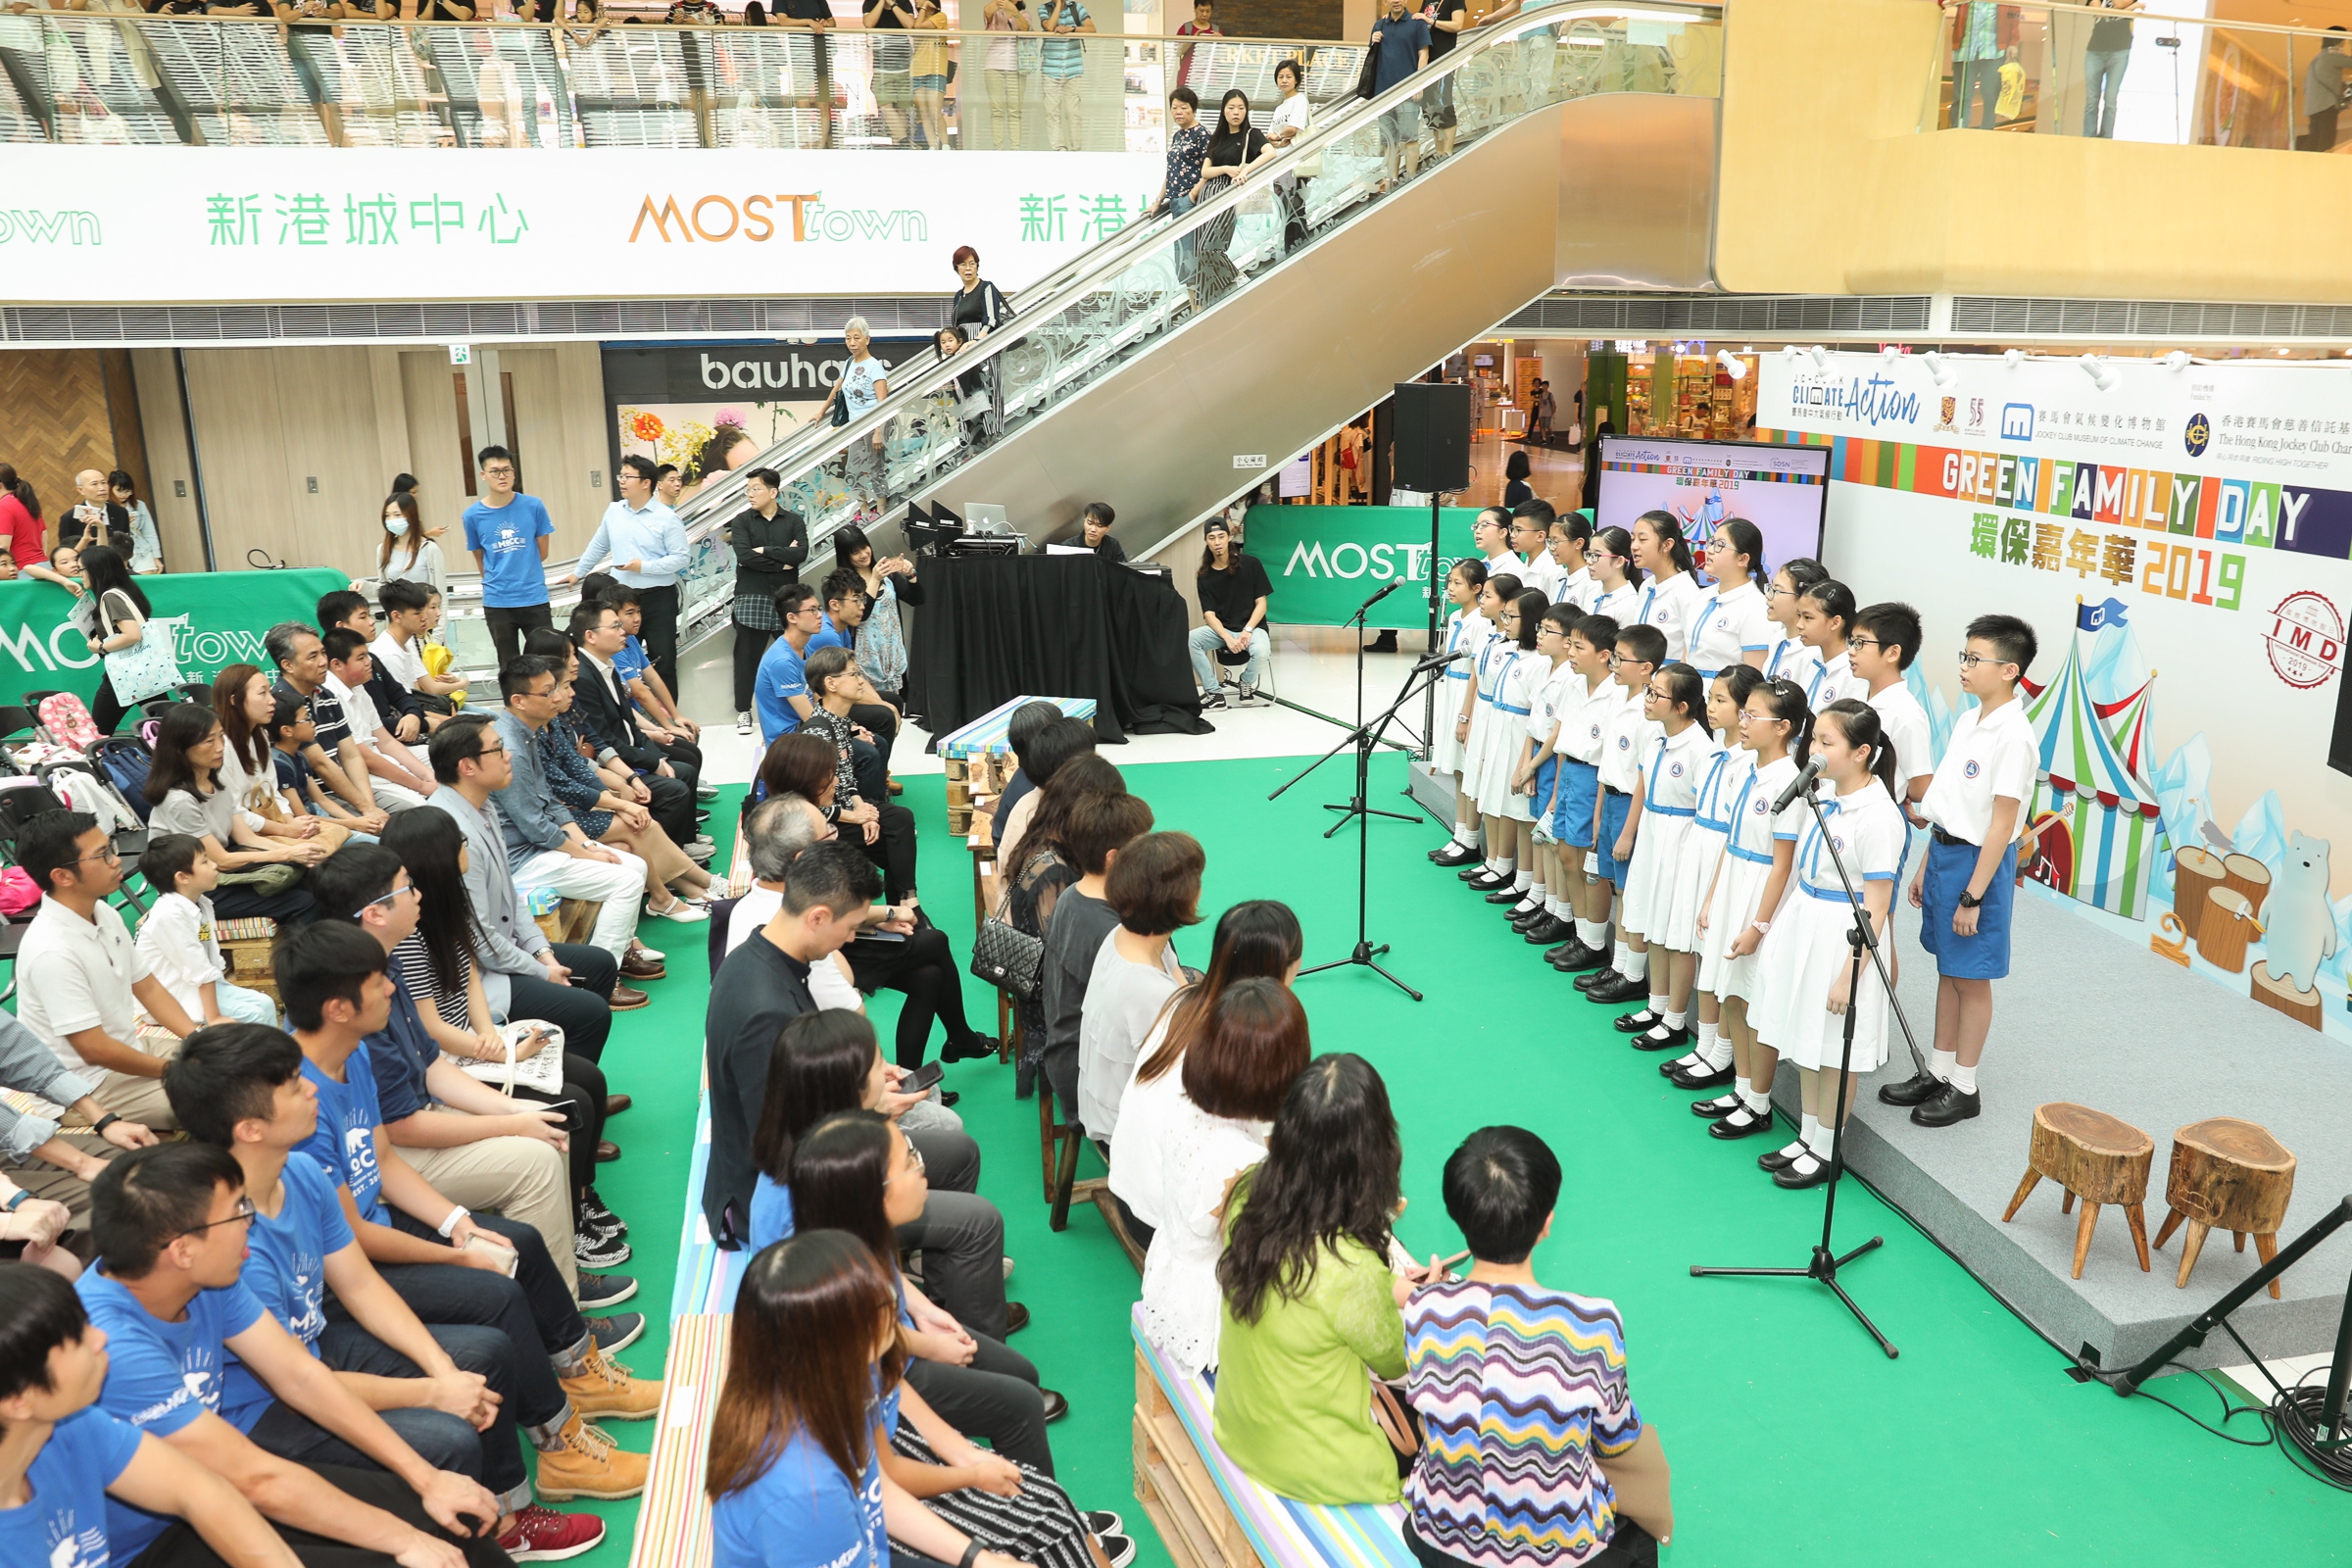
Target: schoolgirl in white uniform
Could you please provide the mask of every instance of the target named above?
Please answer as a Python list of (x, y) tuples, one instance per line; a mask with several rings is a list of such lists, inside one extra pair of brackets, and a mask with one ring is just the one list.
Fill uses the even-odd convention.
[(1638, 518), (1631, 535), (1634, 565), (1650, 574), (1634, 618), (1639, 623), (1657, 626), (1667, 637), (1669, 662), (1686, 659), (1689, 629), (1704, 592), (1692, 571), (1692, 554), (1672, 513), (1650, 510)]
[(1479, 859), (1480, 832), (1476, 809), (1468, 799), (1461, 776), (1467, 723), (1474, 690), (1475, 655), (1491, 634), (1492, 626), (1478, 607), (1487, 574), (1483, 562), (1463, 558), (1455, 562), (1446, 577), (1446, 596), (1454, 607), (1443, 630), (1439, 652), (1467, 654), (1446, 666), (1438, 688), (1435, 733), (1431, 738), (1433, 773), (1454, 775), (1456, 822), (1451, 838), (1428, 857), (1440, 865), (1460, 866)]
[(1528, 749), (1528, 724), (1537, 692), (1549, 672), (1549, 662), (1535, 651), (1542, 617), (1548, 606), (1540, 591), (1523, 589), (1502, 611), (1493, 660), (1494, 673), (1488, 730), (1477, 795), (1493, 860), (1511, 868), (1511, 875), (1488, 891), (1489, 903), (1516, 906), (1534, 884), (1536, 871), (1532, 834), (1532, 802), (1518, 776)]
[(1525, 563), (1517, 572), (1521, 577), (1524, 591), (1533, 590), (1544, 594), (1546, 606), (1556, 601), (1561, 572), (1547, 551), (1547, 526), (1553, 514), (1550, 505), (1535, 497), (1513, 510), (1508, 537), (1512, 551)]
[(1511, 518), (1508, 510), (1498, 507), (1488, 507), (1480, 513), (1473, 525), (1474, 542), (1484, 560), (1490, 576), (1506, 571), (1517, 577), (1523, 570), (1526, 563), (1508, 547)]
[[(1502, 655), (1513, 650), (1503, 642), (1499, 627), (1505, 608), (1521, 591), (1517, 577), (1509, 572), (1490, 573), (1480, 593), (1480, 611), (1494, 628), (1480, 647), (1473, 669), (1472, 709), (1465, 732), (1460, 773), (1464, 796), (1489, 826), (1497, 812), (1489, 810), (1480, 794), (1486, 783), (1487, 753), (1493, 742), (1493, 707), (1496, 683), (1502, 671)], [(1482, 864), (1462, 872), (1462, 879), (1484, 894), (1509, 883), (1516, 875), (1516, 862), (1489, 836)]]
[[(1731, 1141), (1771, 1131), (1773, 1122), (1769, 1092), (1779, 1056), (1757, 1042), (1750, 1009), (1761, 979), (1757, 952), (1782, 906), (1793, 864), (1795, 846), (1810, 809), (1799, 798), (1776, 814), (1771, 808), (1803, 766), (1813, 719), (1798, 686), (1786, 680), (1761, 683), (1747, 698), (1739, 721), (1756, 764), (1729, 805), (1730, 838), (1703, 914), (1698, 987), (1719, 1002), (1721, 1038), (1729, 1045), (1732, 1093), (1691, 1105), (1693, 1113), (1709, 1120), (1711, 1136)], [(1703, 1087), (1689, 1074), (1676, 1080), (1680, 1087)]]
[(1855, 597), (1846, 585), (1829, 578), (1805, 590), (1800, 600), (1797, 632), (1821, 661), (1807, 680), (1807, 701), (1817, 715), (1837, 701), (1849, 697), (1862, 700), (1867, 688), (1853, 675), (1848, 643), (1856, 611)]
[[(1678, 867), (1667, 946), (1696, 955), (1695, 974), (1705, 969), (1701, 920), (1729, 840), (1731, 807), (1755, 764), (1739, 722), (1744, 701), (1762, 681), (1759, 671), (1744, 663), (1734, 663), (1709, 682), (1706, 721), (1716, 736), (1697, 792), (1691, 827)], [(1707, 988), (1694, 980), (1692, 1008), (1695, 1043), (1691, 1054), (1660, 1065), (1660, 1072), (1679, 1087), (1701, 1088), (1730, 1081), (1730, 1047), (1721, 1039), (1719, 1003)]]
[(1596, 587), (1588, 606), (1589, 612), (1606, 615), (1622, 626), (1636, 623), (1642, 590), (1642, 574), (1632, 566), (1632, 537), (1622, 528), (1605, 528), (1593, 535), (1589, 557)]
[(1569, 659), (1570, 633), (1578, 616), (1574, 607), (1548, 604), (1538, 614), (1536, 660), (1542, 672), (1531, 700), (1526, 741), (1513, 783), (1529, 802), (1531, 821), (1527, 835), (1535, 864), (1534, 880), (1509, 916), (1513, 928), (1534, 945), (1546, 946), (1573, 934), (1573, 918), (1551, 808), (1558, 769), (1556, 747), (1561, 738), (1562, 713), (1581, 707), (1584, 686)]
[(1717, 584), (1698, 603), (1688, 633), (1688, 661), (1709, 681), (1734, 664), (1744, 663), (1761, 669), (1773, 641), (1773, 625), (1766, 613), (1761, 533), (1752, 522), (1738, 517), (1720, 523), (1708, 545), (1707, 567)]
[(1795, 628), (1801, 612), (1803, 592), (1828, 577), (1825, 569), (1812, 558), (1797, 558), (1787, 562), (1774, 573), (1765, 592), (1767, 617), (1779, 631), (1762, 665), (1766, 679), (1791, 679), (1802, 691), (1810, 682), (1812, 670), (1820, 657), (1796, 635)]
[[(1857, 886), (1878, 939), (1886, 937), (1906, 824), (1893, 797), (1893, 760), (1875, 710), (1864, 701), (1848, 698), (1827, 705), (1816, 716), (1811, 750), (1825, 760), (1823, 776), (1835, 796), (1820, 803), (1831, 840), (1826, 842), (1821, 820), (1809, 822), (1798, 842), (1795, 860), (1796, 885), (1759, 952), (1765, 982), (1753, 1015), (1759, 1040), (1800, 1068), (1803, 1112), (1799, 1140), (1758, 1160), (1783, 1188), (1808, 1188), (1826, 1181), (1839, 1126), (1839, 1073), (1846, 1012), (1855, 1012), (1850, 1075), (1867, 1075), (1887, 1059), (1887, 1002), (1875, 967), (1865, 956), (1860, 984), (1854, 985), (1849, 941), (1854, 911), (1838, 876), (1838, 858)], [(1843, 1110), (1850, 1115), (1855, 1089), (1843, 1086)]]
[(1589, 612), (1592, 597), (1599, 591), (1587, 559), (1592, 533), (1591, 525), (1580, 511), (1553, 517), (1547, 531), (1548, 555), (1560, 572), (1552, 603), (1573, 606), (1580, 613)]
[(1629, 949), (1646, 952), (1647, 1006), (1618, 1018), (1616, 1029), (1633, 1036), (1636, 1050), (1661, 1051), (1689, 1043), (1688, 1007), (1696, 966), (1690, 932), (1683, 932), (1680, 948), (1671, 921), (1680, 863), (1692, 826), (1699, 784), (1715, 742), (1705, 722), (1706, 688), (1689, 664), (1670, 662), (1657, 670), (1649, 685), (1644, 713), (1661, 730), (1644, 758), (1639, 788), (1623, 837), (1632, 839), (1623, 920)]
[(1573, 921), (1572, 936), (1544, 955), (1547, 961), (1563, 972), (1576, 973), (1604, 968), (1612, 960), (1609, 934), (1609, 883), (1586, 877), (1586, 862), (1594, 845), (1599, 796), (1598, 764), (1609, 714), (1623, 700), (1611, 666), (1617, 623), (1599, 614), (1575, 615), (1563, 605), (1554, 610), (1567, 614), (1568, 666), (1573, 673), (1558, 703), (1559, 726), (1553, 741), (1553, 772), (1548, 784), (1539, 781), (1539, 801), (1548, 802), (1550, 828), (1562, 883), (1554, 883)]

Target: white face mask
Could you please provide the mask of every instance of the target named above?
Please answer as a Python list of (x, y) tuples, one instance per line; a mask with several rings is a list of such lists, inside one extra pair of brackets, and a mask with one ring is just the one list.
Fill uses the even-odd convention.
[(385, 519), (385, 526), (389, 533), (396, 538), (406, 535), (409, 524), (404, 516), (396, 515)]

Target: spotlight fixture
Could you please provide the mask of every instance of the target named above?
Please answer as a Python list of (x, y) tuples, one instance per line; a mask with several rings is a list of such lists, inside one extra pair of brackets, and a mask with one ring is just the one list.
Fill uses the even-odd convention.
[(1816, 345), (1806, 352), (1817, 371), (1826, 373), (1830, 363), (1830, 352), (1826, 346)]
[(1746, 363), (1727, 349), (1718, 352), (1717, 362), (1734, 382), (1742, 381), (1749, 370)]
[(2191, 357), (2187, 352), (2180, 350), (2174, 350), (2163, 356), (2161, 362), (2170, 370), (2177, 373), (2186, 369), (2192, 362)]
[(2087, 352), (2078, 357), (2077, 361), (2101, 392), (2111, 391), (2118, 383), (2119, 378), (2114, 371), (2097, 357)]
[(2023, 349), (2012, 348), (2005, 351), (2003, 357), (2004, 361), (2009, 368), (2014, 368), (2022, 365), (2028, 357)]
[(1923, 355), (1923, 363), (1927, 366), (1935, 385), (1940, 389), (1949, 389), (1958, 382), (1958, 371), (1948, 357), (1938, 352), (1931, 351)]

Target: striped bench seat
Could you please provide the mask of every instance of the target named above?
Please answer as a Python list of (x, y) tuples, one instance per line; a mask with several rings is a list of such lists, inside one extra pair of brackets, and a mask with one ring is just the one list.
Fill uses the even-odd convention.
[(1041, 701), (1058, 705), (1066, 716), (1092, 720), (1098, 711), (1097, 700), (1085, 698), (1018, 696), (938, 739), (937, 754), (949, 761), (966, 761), (982, 755), (1003, 757), (1009, 754), (1008, 726), (1011, 715), (1022, 706)]
[(673, 1317), (664, 1373), (664, 1391), (652, 1451), (648, 1484), (641, 1500), (629, 1562), (632, 1568), (708, 1568), (713, 1556), (710, 1506), (704, 1489), (709, 1434), (726, 1364), (730, 1319), (727, 1315), (696, 1312)]
[(1316, 1505), (1280, 1496), (1246, 1475), (1216, 1447), (1212, 1434), (1213, 1392), (1200, 1376), (1181, 1374), (1145, 1336), (1139, 1303), (1131, 1319), (1137, 1361), (1137, 1400), (1134, 1418), (1135, 1492), (1179, 1568), (1418, 1568), (1400, 1534), (1404, 1513), (1401, 1504)]

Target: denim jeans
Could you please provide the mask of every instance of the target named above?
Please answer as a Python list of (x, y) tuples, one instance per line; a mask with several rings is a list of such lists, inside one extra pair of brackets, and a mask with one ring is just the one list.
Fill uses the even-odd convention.
[[(535, 1230), (494, 1215), (474, 1214), (474, 1225), (514, 1242), (521, 1257), (514, 1279), (456, 1264), (380, 1264), (378, 1270), (426, 1324), (473, 1324), (501, 1329), (520, 1353), (538, 1347), (542, 1355), (516, 1354), (516, 1416), (526, 1427), (559, 1426), (569, 1412), (557, 1377), (575, 1367), (589, 1340), (588, 1328)], [(446, 1246), (430, 1227), (398, 1210), (389, 1210), (389, 1224), (407, 1234)], [(347, 1320), (330, 1296), (329, 1320)]]
[(1270, 650), (1270, 643), (1264, 627), (1253, 628), (1248, 635), (1248, 662), (1239, 666), (1227, 666), (1220, 663), (1216, 656), (1227, 646), (1214, 628), (1205, 625), (1193, 629), (1188, 639), (1188, 648), (1193, 667), (1203, 693), (1220, 690), (1224, 669), (1239, 667), (1238, 682), (1245, 690), (1253, 690), (1260, 684)]
[(2120, 51), (2086, 52), (2084, 58), (2084, 107), (2082, 134), (2087, 137), (2113, 138), (2120, 88), (2130, 57), (2129, 49)]

